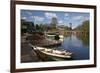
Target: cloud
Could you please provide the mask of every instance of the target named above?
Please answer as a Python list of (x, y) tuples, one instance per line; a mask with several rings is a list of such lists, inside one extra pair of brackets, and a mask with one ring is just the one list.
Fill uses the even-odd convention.
[(22, 17), (20, 18), (26, 20), (28, 18), (24, 17)]
[(71, 18), (74, 20), (81, 20), (86, 21), (84, 20), (89, 20), (89, 17), (85, 16), (75, 16)]
[(32, 18), (36, 21), (43, 21), (44, 19), (44, 17), (36, 16), (32, 16)]
[(62, 24), (64, 22), (61, 20), (57, 22), (60, 24)]
[(32, 15), (32, 12), (28, 11), (27, 12), (28, 15)]
[(56, 13), (46, 12), (45, 15), (46, 18), (51, 19), (53, 17), (57, 18), (57, 17)]
[(65, 17), (68, 17), (70, 15), (67, 13), (65, 13)]
[(87, 20), (89, 20), (89, 17), (86, 17), (85, 15), (84, 20), (84, 21)]
[(82, 20), (83, 18), (83, 16), (73, 16), (72, 19), (75, 20)]
[(65, 16), (64, 19), (67, 20), (69, 19), (69, 13), (65, 13), (64, 16)]

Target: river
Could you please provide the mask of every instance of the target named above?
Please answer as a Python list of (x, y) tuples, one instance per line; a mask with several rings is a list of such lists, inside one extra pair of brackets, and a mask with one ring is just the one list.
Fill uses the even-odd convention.
[[(58, 49), (64, 49), (68, 51), (73, 53), (72, 57), (73, 58), (69, 60), (88, 60), (89, 58), (89, 48), (90, 50), (89, 45), (89, 35), (85, 35), (81, 34), (82, 35), (78, 34), (80, 35), (75, 35), (71, 34), (71, 35), (64, 36), (64, 40), (61, 45), (53, 46), (51, 47), (54, 47)], [(23, 42), (21, 49), (22, 47), (21, 52), (21, 61), (22, 63), (29, 62), (40, 62), (40, 59), (38, 58), (34, 55), (33, 54), (33, 53), (31, 49), (27, 43), (25, 45)], [(44, 60), (46, 61), (56, 61), (54, 60), (58, 61), (56, 60), (61, 61), (63, 60), (61, 59), (56, 59), (52, 57), (48, 57), (48, 58)], [(65, 59), (66, 61), (69, 59)]]
[[(64, 40), (60, 46), (57, 46), (57, 48), (61, 49), (62, 48), (69, 51), (73, 53), (73, 60), (85, 60), (89, 59), (89, 41), (87, 37), (81, 37), (81, 38), (75, 35), (69, 35), (71, 36), (66, 36), (65, 35)], [(83, 39), (82, 40), (82, 38), (83, 38)], [(87, 42), (88, 42), (88, 43), (87, 44)]]

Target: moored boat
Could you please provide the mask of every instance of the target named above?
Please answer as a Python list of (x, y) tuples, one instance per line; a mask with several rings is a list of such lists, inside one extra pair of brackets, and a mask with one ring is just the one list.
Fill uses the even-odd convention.
[(55, 36), (59, 35), (57, 36), (59, 36), (59, 41), (63, 42), (64, 38), (64, 36), (56, 33), (46, 33), (45, 36), (50, 39), (55, 40)]
[(68, 59), (72, 58), (72, 53), (65, 50), (59, 50), (54, 48), (50, 48), (38, 47), (34, 47), (33, 45), (29, 45), (33, 48), (35, 49), (33, 50), (40, 52), (42, 54), (56, 58)]

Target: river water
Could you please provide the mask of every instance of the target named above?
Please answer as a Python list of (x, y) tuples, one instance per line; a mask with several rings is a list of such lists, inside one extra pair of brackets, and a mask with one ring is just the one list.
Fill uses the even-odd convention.
[[(71, 35), (64, 36), (64, 40), (61, 45), (54, 46), (50, 46), (61, 50), (62, 49), (66, 50), (73, 53), (72, 57), (73, 58), (69, 60), (88, 60), (89, 58), (89, 35), (82, 35), (84, 34), (80, 35), (75, 35), (71, 34)], [(21, 62), (25, 63), (26, 62), (40, 62), (40, 59), (34, 56), (33, 55), (33, 51), (32, 53), (31, 47), (28, 47), (30, 46), (26, 43), (25, 45), (23, 42), (21, 49), (22, 47), (21, 52)], [(46, 58), (45, 61), (56, 61), (54, 60), (59, 61), (63, 60), (61, 59), (57, 59), (53, 57), (49, 56), (51, 57)], [(64, 59), (67, 60), (69, 59)]]
[[(87, 37), (84, 37), (80, 38), (75, 35), (69, 35), (71, 36), (66, 36), (65, 35), (64, 40), (60, 46), (57, 46), (57, 48), (61, 49), (62, 48), (69, 51), (73, 53), (73, 60), (85, 60), (89, 59), (89, 39), (88, 41)], [(88, 42), (88, 43), (87, 44), (87, 42)]]

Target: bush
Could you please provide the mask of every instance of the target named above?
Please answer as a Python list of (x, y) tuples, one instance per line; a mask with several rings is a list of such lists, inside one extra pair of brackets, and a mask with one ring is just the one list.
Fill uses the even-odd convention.
[(60, 39), (59, 35), (55, 35), (55, 40), (59, 40)]

